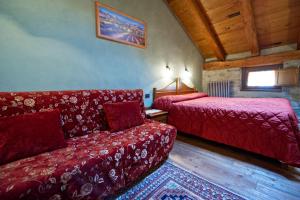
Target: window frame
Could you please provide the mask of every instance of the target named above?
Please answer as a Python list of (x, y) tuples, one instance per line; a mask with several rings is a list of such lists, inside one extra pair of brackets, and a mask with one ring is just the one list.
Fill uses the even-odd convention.
[(248, 74), (251, 72), (266, 71), (271, 70), (275, 70), (282, 69), (283, 65), (282, 64), (278, 64), (276, 65), (272, 65), (257, 67), (246, 67), (242, 68), (241, 83), (241, 91), (255, 91), (274, 92), (282, 92), (282, 87), (280, 86), (247, 86), (248, 78)]

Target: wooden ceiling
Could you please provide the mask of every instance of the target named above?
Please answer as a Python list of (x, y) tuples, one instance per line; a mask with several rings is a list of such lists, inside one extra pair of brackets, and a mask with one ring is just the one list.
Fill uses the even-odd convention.
[(211, 58), (215, 57), (219, 60), (225, 60), (226, 55), (250, 51), (253, 56), (258, 56), (261, 49), (293, 43), (298, 43), (298, 50), (300, 47), (300, 0), (165, 0), (172, 11), (179, 20), (194, 43), (205, 58)]

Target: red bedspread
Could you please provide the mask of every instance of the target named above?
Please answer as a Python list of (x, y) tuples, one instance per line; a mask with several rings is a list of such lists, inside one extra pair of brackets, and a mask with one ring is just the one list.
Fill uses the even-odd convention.
[[(297, 124), (298, 120), (288, 100), (280, 98), (231, 98), (207, 97), (197, 98), (190, 100), (185, 100), (178, 102), (174, 101), (175, 96), (171, 97), (168, 107), (169, 114), (168, 119), (168, 123), (176, 127), (180, 131), (198, 136), (211, 140), (226, 144), (277, 159), (285, 163), (300, 167), (300, 133)], [(157, 99), (154, 105), (159, 109), (166, 105), (160, 106), (162, 102), (166, 102), (169, 97), (162, 97), (162, 99)]]

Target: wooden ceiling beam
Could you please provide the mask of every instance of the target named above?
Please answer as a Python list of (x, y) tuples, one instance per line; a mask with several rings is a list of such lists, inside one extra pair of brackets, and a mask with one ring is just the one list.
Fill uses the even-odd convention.
[[(205, 40), (208, 45), (206, 45), (206, 49), (209, 49), (213, 54), (212, 56), (216, 57), (220, 60), (225, 60), (225, 52), (223, 47), (214, 29), (210, 23), (207, 15), (200, 1), (201, 0), (166, 0), (166, 2), (174, 14), (179, 20), (190, 37), (197, 47), (202, 51), (203, 50), (199, 47), (203, 47), (199, 43), (200, 40)], [(204, 56), (208, 57), (207, 56), (208, 52), (204, 52)]]
[(204, 70), (215, 70), (231, 68), (253, 67), (256, 67), (266, 65), (281, 64), (285, 61), (289, 60), (300, 59), (300, 50), (294, 50), (296, 51), (291, 51), (280, 53), (268, 55), (259, 56), (242, 59), (238, 60), (224, 61), (220, 61), (204, 63)]
[(240, 0), (242, 9), (242, 14), (244, 21), (244, 27), (245, 35), (248, 41), (252, 55), (255, 56), (259, 55), (260, 52), (256, 29), (254, 15), (253, 13), (252, 0)]
[(207, 36), (209, 41), (211, 41), (211, 45), (216, 57), (220, 60), (225, 60), (225, 55), (226, 57), (225, 51), (214, 29), (210, 22), (205, 10), (200, 0), (191, 0), (193, 1), (195, 6), (197, 7), (199, 16), (201, 20), (200, 19), (200, 23), (202, 23), (205, 28), (206, 32), (208, 33)]
[(300, 51), (300, 38), (299, 34), (300, 20), (300, 0), (209, 0), (164, 0), (183, 27), (201, 54), (206, 58), (211, 58), (216, 57), (220, 60), (224, 60), (225, 54), (230, 54), (241, 53), (247, 51), (251, 51), (253, 56), (258, 56), (261, 49), (275, 46), (296, 43)]

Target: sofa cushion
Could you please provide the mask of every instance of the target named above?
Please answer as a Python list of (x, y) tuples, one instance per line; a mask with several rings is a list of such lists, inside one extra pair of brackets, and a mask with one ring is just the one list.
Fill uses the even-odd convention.
[(62, 130), (61, 123), (60, 114), (59, 110), (51, 110), (53, 111), (48, 111), (15, 116), (4, 118), (0, 118), (0, 164), (6, 163), (20, 159), (32, 156), (48, 151), (54, 150), (60, 148), (67, 146), (64, 139), (64, 134)]
[(110, 129), (110, 131), (114, 132), (119, 131), (126, 129), (143, 124), (144, 120), (141, 114), (141, 110), (138, 102), (136, 101), (132, 101), (128, 102), (110, 103), (108, 103), (104, 104), (104, 109), (105, 113)]
[(50, 91), (28, 92), (0, 92), (0, 117), (6, 117), (18, 115), (25, 113), (30, 113), (43, 111), (49, 109), (59, 109), (61, 113), (63, 123), (62, 127), (66, 137), (69, 138), (89, 134), (95, 131), (100, 131), (109, 130), (103, 109), (103, 104), (115, 102), (134, 101), (138, 101), (140, 105), (143, 117), (145, 118), (143, 98), (143, 90), (74, 90), (72, 91)]
[(106, 131), (73, 138), (67, 140), (68, 147), (10, 163), (0, 166), (0, 199), (17, 199), (20, 197), (24, 199), (54, 199), (103, 199), (103, 197), (116, 193), (119, 189), (130, 185), (139, 177), (160, 163), (166, 158), (172, 147), (176, 136), (176, 129), (171, 126), (147, 120), (144, 124), (127, 130), (113, 133)]

